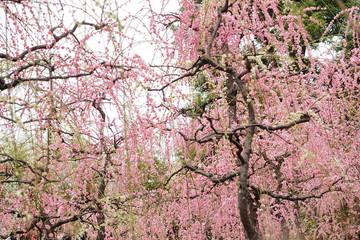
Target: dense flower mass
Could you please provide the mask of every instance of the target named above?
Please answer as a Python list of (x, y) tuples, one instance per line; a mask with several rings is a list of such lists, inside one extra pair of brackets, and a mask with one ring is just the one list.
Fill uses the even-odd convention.
[(274, 0), (179, 0), (178, 5), (170, 1), (87, 1), (76, 0), (48, 1), (0, 0), (0, 126), (0, 238), (5, 239), (249, 239), (353, 239), (359, 237), (359, 211), (360, 207), (358, 158), (360, 138), (359, 92), (360, 38), (358, 1), (323, 1), (317, 5), (309, 0), (296, 1)]

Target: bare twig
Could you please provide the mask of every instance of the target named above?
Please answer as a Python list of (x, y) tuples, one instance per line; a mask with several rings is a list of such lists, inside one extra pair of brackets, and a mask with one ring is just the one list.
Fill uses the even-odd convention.
[(190, 69), (190, 70), (194, 68), (196, 69), (194, 71), (188, 72), (173, 80), (171, 82), (166, 84), (160, 88), (151, 88), (147, 90), (149, 91), (162, 91), (167, 87), (176, 82), (187, 77), (195, 76), (199, 71), (200, 69), (204, 64), (202, 61), (197, 60), (192, 66)]

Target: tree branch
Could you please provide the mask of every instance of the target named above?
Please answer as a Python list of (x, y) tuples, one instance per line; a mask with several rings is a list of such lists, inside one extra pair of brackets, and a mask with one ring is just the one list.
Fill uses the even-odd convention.
[(25, 82), (36, 81), (49, 81), (55, 79), (62, 79), (77, 78), (85, 76), (88, 76), (94, 73), (95, 69), (92, 70), (86, 73), (81, 73), (72, 75), (58, 76), (52, 76), (41, 78), (18, 78), (16, 79), (12, 82), (5, 84), (0, 84), (0, 90), (4, 90), (15, 87), (16, 86), (21, 83)]
[[(16, 162), (21, 166), (25, 168), (27, 168), (36, 175), (42, 178), (48, 182), (59, 182), (59, 180), (53, 180), (49, 179), (45, 176), (43, 175), (41, 170), (36, 170), (29, 164), (25, 161), (20, 159), (16, 159), (5, 153), (0, 153), (0, 156), (6, 157), (6, 159), (5, 160), (1, 160), (0, 163), (12, 162)], [(7, 181), (9, 181), (8, 179)], [(30, 184), (29, 182), (28, 184)]]
[(0, 0), (3, 2), (9, 2), (20, 3), (23, 1), (21, 0)]
[(284, 124), (273, 126), (266, 126), (262, 124), (255, 124), (255, 126), (260, 127), (258, 128), (264, 129), (268, 131), (272, 131), (279, 130), (288, 129), (298, 124), (308, 122), (310, 121), (310, 116), (308, 114), (304, 114), (299, 117), (301, 118), (294, 121), (290, 122), (286, 124)]
[(230, 1), (226, 0), (224, 6), (219, 8), (218, 11), (218, 17), (216, 25), (211, 34), (210, 40), (209, 40), (207, 48), (205, 53), (210, 56), (210, 54), (211, 48), (216, 37), (216, 35), (221, 25), (222, 18), (222, 14), (226, 12), (228, 10), (229, 6), (229, 2)]
[[(16, 57), (12, 57), (8, 54), (0, 53), (0, 58), (3, 58), (13, 62), (24, 59), (26, 55), (32, 52), (43, 49), (49, 49), (53, 47), (61, 40), (74, 33), (78, 27), (82, 25), (86, 25), (94, 27), (97, 30), (99, 30), (107, 25), (103, 24), (94, 24), (86, 22), (79, 22), (74, 24), (74, 26), (70, 30), (65, 32), (58, 36), (54, 34), (53, 35), (54, 41), (50, 44), (42, 44), (34, 46), (28, 49), (23, 51), (20, 55)], [(54, 28), (49, 31), (53, 32), (57, 28)]]
[(168, 184), (172, 177), (173, 177), (184, 169), (187, 169), (195, 173), (206, 177), (210, 180), (215, 184), (222, 183), (229, 180), (234, 180), (232, 179), (239, 175), (240, 171), (229, 173), (220, 177), (215, 177), (213, 173), (210, 173), (206, 172), (202, 169), (196, 166), (188, 164), (186, 164), (176, 171), (170, 175), (170, 176), (164, 184), (165, 187)]
[(253, 189), (252, 190), (258, 193), (269, 195), (271, 197), (278, 199), (286, 200), (291, 201), (303, 201), (308, 199), (319, 198), (320, 198), (327, 193), (334, 191), (341, 191), (341, 189), (339, 188), (332, 189), (332, 185), (333, 186), (343, 179), (343, 178), (344, 177), (340, 178), (331, 184), (329, 188), (319, 194), (306, 195), (302, 196), (285, 195), (276, 193), (273, 191), (267, 190), (263, 190), (253, 185), (249, 186)]
[(199, 61), (200, 57), (190, 68), (189, 70), (190, 70), (194, 68), (196, 69), (191, 72), (188, 72), (173, 80), (169, 83), (166, 84), (160, 88), (151, 88), (147, 90), (149, 91), (162, 91), (167, 87), (176, 82), (187, 77), (195, 76), (197, 72), (199, 72), (200, 69), (205, 63), (201, 61)]

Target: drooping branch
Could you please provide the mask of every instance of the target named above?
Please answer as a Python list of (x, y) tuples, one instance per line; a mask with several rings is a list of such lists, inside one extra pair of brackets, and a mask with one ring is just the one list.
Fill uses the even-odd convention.
[(221, 26), (222, 18), (222, 14), (228, 11), (229, 7), (231, 7), (232, 4), (229, 5), (229, 0), (226, 0), (224, 6), (219, 8), (217, 12), (217, 22), (211, 34), (210, 39), (207, 46), (206, 51), (205, 53), (210, 56), (210, 52), (214, 41), (216, 37), (217, 33)]
[[(19, 67), (6, 76), (0, 76), (0, 91), (12, 88), (23, 82), (42, 81), (49, 81), (55, 79), (62, 79), (77, 78), (93, 74), (96, 68), (89, 70), (89, 71), (76, 74), (63, 75), (59, 75), (44, 77), (36, 77), (26, 78), (16, 77), (12, 82), (6, 83), (5, 79), (9, 78), (13, 75), (16, 75), (25, 70), (31, 67), (38, 66), (42, 66), (46, 68), (50, 68), (54, 71), (54, 67), (49, 64), (47, 60), (43, 59), (44, 60), (37, 60), (31, 63), (27, 63), (26, 65)], [(0, 53), (0, 57), (9, 61), (16, 62), (24, 60), (27, 55), (32, 52), (40, 50), (50, 49), (54, 47), (58, 42), (67, 37), (74, 34), (78, 27), (82, 25), (86, 25), (94, 27), (97, 31), (107, 26), (104, 24), (97, 24), (89, 23), (84, 21), (84, 22), (77, 23), (69, 30), (64, 32), (60, 35), (57, 35), (53, 32), (58, 28), (56, 27), (51, 29), (50, 31), (54, 39), (51, 43), (47, 44), (42, 44), (36, 45), (27, 49), (22, 52), (17, 56), (11, 56), (10, 54)], [(103, 63), (99, 65), (107, 67), (109, 66), (113, 68), (114, 66)], [(41, 61), (45, 62), (46, 64), (41, 63)]]
[[(55, 44), (61, 40), (61, 39), (65, 38), (71, 34), (73, 34), (76, 30), (78, 28), (79, 24), (78, 23), (74, 25), (73, 28), (68, 31), (65, 32), (59, 36), (57, 36), (54, 34), (53, 33), (54, 41), (50, 44), (44, 44), (36, 45), (30, 48), (23, 51), (19, 56), (15, 57), (13, 57), (8, 54), (6, 54), (0, 53), (0, 58), (6, 59), (10, 61), (15, 62), (19, 60), (23, 59), (31, 52), (32, 52), (43, 49), (49, 49), (55, 46)], [(51, 30), (54, 31), (54, 29)]]
[(66, 31), (60, 35), (55, 35), (54, 32), (56, 28), (53, 28), (49, 31), (52, 33), (54, 40), (49, 44), (44, 44), (36, 45), (25, 50), (16, 57), (13, 57), (8, 54), (0, 53), (0, 58), (6, 59), (13, 62), (24, 59), (27, 55), (28, 54), (35, 51), (43, 49), (50, 49), (54, 47), (59, 41), (69, 36), (70, 35), (74, 34), (78, 27), (82, 25), (88, 25), (93, 27), (97, 30), (99, 30), (104, 27), (105, 27), (105, 24), (94, 24), (90, 23), (83, 21), (85, 22), (79, 22), (74, 24), (74, 25), (70, 30)]

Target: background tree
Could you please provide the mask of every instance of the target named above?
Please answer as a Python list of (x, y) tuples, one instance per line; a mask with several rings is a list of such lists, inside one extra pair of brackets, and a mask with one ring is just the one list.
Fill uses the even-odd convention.
[[(346, 31), (348, 16), (345, 10), (350, 8), (354, 6), (359, 6), (359, 0), (351, 0), (341, 1), (343, 0), (329, 1), (326, 0), (322, 1), (302, 0), (300, 1), (294, 1), (288, 2), (284, 1), (282, 8), (284, 9), (284, 12), (291, 12), (295, 14), (299, 13), (305, 10), (305, 15), (303, 15), (303, 21), (305, 25), (305, 28), (309, 34), (314, 44), (325, 40), (323, 39), (332, 40), (331, 38), (335, 37), (343, 38)], [(324, 36), (325, 31), (329, 32)], [(326, 26), (330, 26), (327, 30)], [(341, 14), (344, 10), (345, 12)]]
[[(86, 236), (92, 239), (119, 238), (134, 235), (142, 227), (135, 224), (144, 204), (141, 198), (149, 195), (161, 179), (161, 175), (166, 168), (160, 162), (159, 144), (153, 131), (145, 120), (144, 116), (151, 116), (151, 112), (146, 113), (145, 101), (137, 101), (145, 95), (140, 93), (141, 81), (148, 71), (139, 56), (134, 54), (137, 40), (133, 38), (134, 30), (140, 36), (140, 29), (134, 29), (139, 23), (134, 20), (141, 15), (122, 14), (130, 7), (111, 1), (101, 3), (97, 1), (1, 1), (0, 95), (1, 141), (0, 154), (0, 218), (1, 223), (0, 236), (4, 239), (11, 235), (15, 237), (50, 239)], [(123, 15), (124, 20), (118, 18)]]

